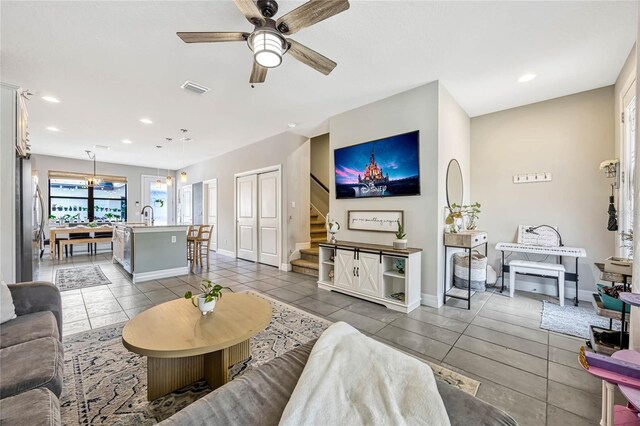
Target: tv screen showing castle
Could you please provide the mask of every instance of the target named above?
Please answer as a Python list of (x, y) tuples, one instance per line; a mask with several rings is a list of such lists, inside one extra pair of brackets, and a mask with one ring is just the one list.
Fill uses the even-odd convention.
[(420, 195), (419, 164), (419, 132), (415, 131), (378, 140), (338, 149), (334, 151), (335, 165), (336, 197), (341, 198), (378, 197)]

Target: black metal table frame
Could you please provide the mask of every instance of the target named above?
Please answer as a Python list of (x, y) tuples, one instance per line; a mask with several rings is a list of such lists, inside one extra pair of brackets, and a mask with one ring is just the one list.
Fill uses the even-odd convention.
[[(626, 325), (626, 303), (621, 300), (622, 305), (621, 314), (621, 320), (620, 343), (620, 350), (624, 349), (624, 340)], [(623, 277), (623, 291), (629, 291), (628, 285), (628, 281), (629, 275), (621, 274)], [(612, 286), (614, 286), (616, 282), (612, 282)]]
[[(443, 298), (443, 302), (446, 306), (447, 297), (455, 298), (456, 299), (468, 301), (468, 305), (467, 309), (470, 310), (471, 298), (471, 266), (472, 262), (471, 255), (473, 250), (484, 245), (484, 253), (487, 257), (488, 241), (473, 247), (468, 247), (449, 245), (444, 245), (445, 250), (444, 257), (444, 277)], [(447, 273), (448, 269), (447, 267), (449, 262), (447, 256), (448, 248), (453, 248), (464, 249), (467, 254), (469, 258), (468, 273), (468, 294), (467, 298), (459, 296), (453, 295), (447, 295), (448, 274)], [(485, 287), (487, 282), (486, 275), (486, 270), (485, 273)], [(452, 288), (454, 285), (452, 281)]]
[[(578, 264), (578, 256), (575, 259), (575, 273), (565, 272), (565, 281), (571, 281), (575, 282), (575, 291), (574, 306), (578, 306), (579, 302), (578, 297), (578, 287), (579, 283)], [(504, 292), (504, 285), (505, 273), (510, 273), (510, 269), (509, 265), (505, 264), (505, 252), (510, 250), (501, 250), (501, 265), (502, 275), (501, 279), (502, 281), (500, 293)], [(554, 278), (540, 274), (527, 273), (523, 273), (519, 275), (523, 275), (532, 276), (550, 279), (554, 279), (558, 282), (558, 277)], [(558, 256), (559, 260), (558, 264), (563, 264), (563, 256)], [(558, 288), (559, 293), (559, 285)]]

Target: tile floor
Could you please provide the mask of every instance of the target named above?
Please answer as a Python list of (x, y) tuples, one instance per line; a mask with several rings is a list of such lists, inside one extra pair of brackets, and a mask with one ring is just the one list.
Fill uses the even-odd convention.
[(133, 285), (123, 270), (112, 263), (110, 252), (93, 256), (79, 255), (60, 261), (42, 260), (39, 279), (53, 282), (57, 268), (80, 266), (91, 263), (100, 265), (112, 284), (62, 292), (65, 335), (124, 321), (152, 306), (182, 296), (186, 291), (196, 289), (200, 279), (207, 277), (236, 291), (251, 290), (261, 292), (333, 321), (345, 321), (376, 338), (416, 355), (448, 367), (481, 382), (478, 397), (508, 412), (522, 425), (596, 425), (600, 417), (600, 382), (581, 370), (577, 362), (577, 350), (585, 341), (545, 331), (539, 328), (543, 296), (529, 293), (519, 293), (512, 299), (496, 292), (478, 293), (472, 298), (472, 310), (461, 309), (459, 301), (453, 301), (439, 309), (423, 306), (408, 314), (401, 314), (378, 305), (340, 294), (317, 289), (314, 278), (219, 255), (212, 254), (210, 271)]

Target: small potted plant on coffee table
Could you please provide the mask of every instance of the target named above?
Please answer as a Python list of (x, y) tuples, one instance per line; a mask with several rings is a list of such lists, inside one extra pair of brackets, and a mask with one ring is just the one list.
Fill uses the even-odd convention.
[(216, 301), (222, 297), (222, 290), (224, 287), (218, 284), (214, 284), (211, 280), (206, 279), (201, 280), (201, 288), (204, 293), (193, 295), (191, 291), (187, 291), (184, 296), (186, 299), (190, 299), (194, 306), (198, 307), (202, 314), (205, 315), (215, 309)]

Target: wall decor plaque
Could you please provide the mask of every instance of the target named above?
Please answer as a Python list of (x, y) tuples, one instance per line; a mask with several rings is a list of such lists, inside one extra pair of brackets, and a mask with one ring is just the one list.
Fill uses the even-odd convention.
[(396, 233), (398, 227), (397, 223), (398, 219), (404, 227), (404, 210), (348, 210), (348, 229), (353, 230)]

